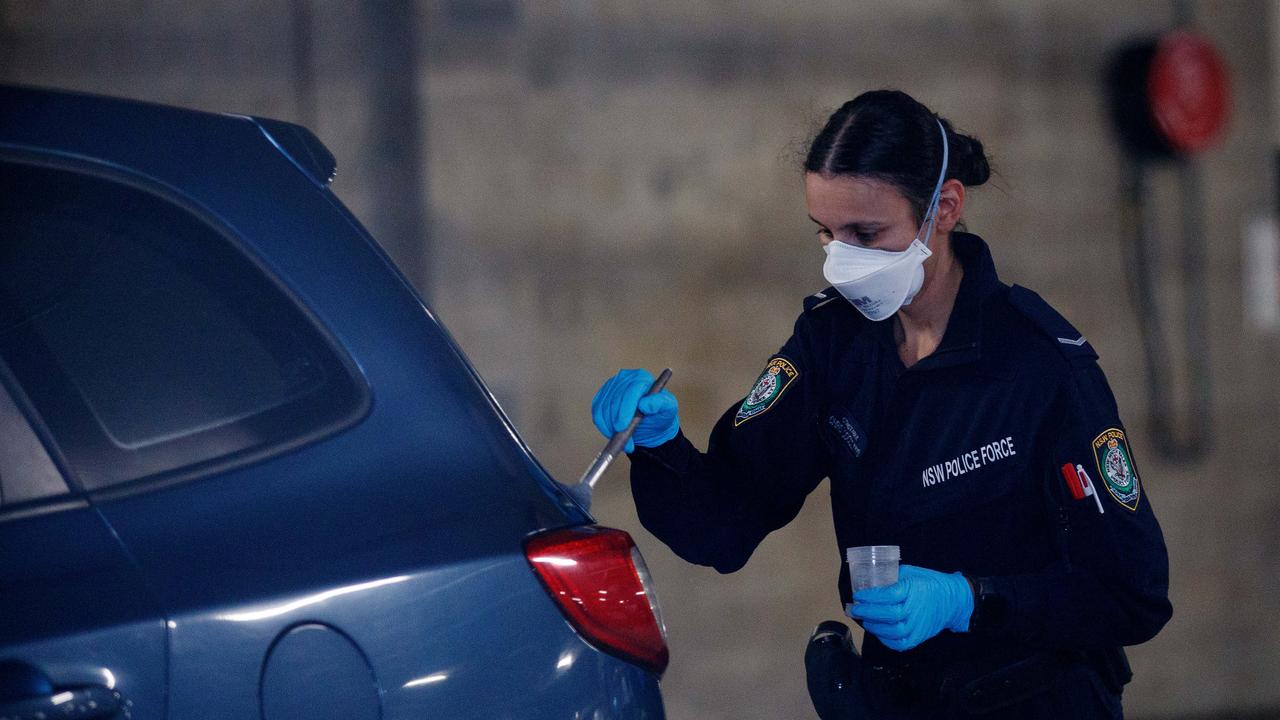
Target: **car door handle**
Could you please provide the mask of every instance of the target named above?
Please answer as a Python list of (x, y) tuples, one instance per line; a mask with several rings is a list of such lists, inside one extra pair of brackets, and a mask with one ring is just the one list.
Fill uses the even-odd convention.
[(117, 692), (102, 685), (81, 685), (55, 688), (42, 672), (28, 664), (14, 661), (0, 662), (0, 720), (40, 720), (44, 719), (89, 720), (112, 717), (121, 710), (121, 695)]

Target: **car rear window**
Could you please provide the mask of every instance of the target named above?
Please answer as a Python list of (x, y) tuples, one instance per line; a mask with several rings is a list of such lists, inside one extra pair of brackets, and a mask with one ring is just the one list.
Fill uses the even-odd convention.
[(347, 362), (301, 308), (221, 230), (185, 207), (118, 179), (32, 163), (0, 160), (0, 355), (53, 435), (74, 474), (88, 489), (133, 480), (216, 459), (288, 444), (343, 424), (363, 403), (363, 389)]

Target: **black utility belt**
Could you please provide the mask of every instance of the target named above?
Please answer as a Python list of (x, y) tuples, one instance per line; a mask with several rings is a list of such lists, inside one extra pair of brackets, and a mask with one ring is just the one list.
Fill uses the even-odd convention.
[[(981, 715), (1017, 703), (1046, 691), (1071, 664), (1085, 662), (1079, 653), (1037, 653), (974, 677), (970, 672), (921, 672), (909, 666), (865, 666), (866, 679), (880, 694), (897, 702), (911, 705), (944, 706), (955, 707), (970, 715)], [(968, 664), (953, 663), (952, 668)]]

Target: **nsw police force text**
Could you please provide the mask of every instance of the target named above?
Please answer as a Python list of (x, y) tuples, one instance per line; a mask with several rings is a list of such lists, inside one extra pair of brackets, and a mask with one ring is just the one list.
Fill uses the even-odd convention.
[(924, 487), (929, 487), (980, 468), (990, 463), (1016, 455), (1011, 437), (1006, 438), (985, 445), (978, 449), (967, 452), (954, 459), (926, 468), (922, 474), (922, 483)]

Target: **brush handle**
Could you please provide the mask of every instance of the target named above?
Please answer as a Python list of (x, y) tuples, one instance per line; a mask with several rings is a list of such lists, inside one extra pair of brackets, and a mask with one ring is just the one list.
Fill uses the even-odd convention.
[[(623, 449), (641, 420), (643, 416), (638, 409), (627, 427), (613, 435), (582, 477), (579, 484), (593, 488), (610, 464)], [(664, 389), (671, 376), (672, 372), (670, 368), (666, 368), (660, 374), (646, 393), (645, 397), (657, 394)]]

